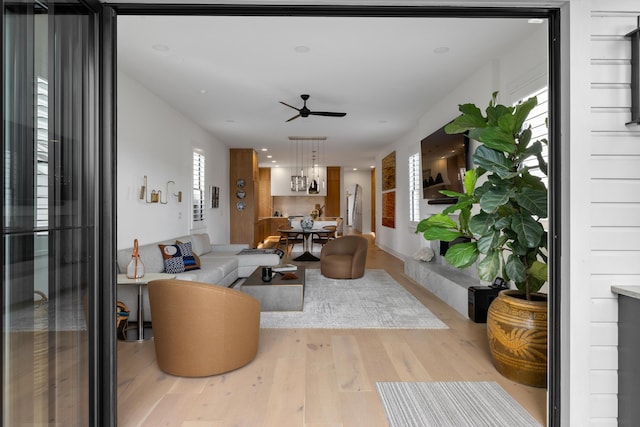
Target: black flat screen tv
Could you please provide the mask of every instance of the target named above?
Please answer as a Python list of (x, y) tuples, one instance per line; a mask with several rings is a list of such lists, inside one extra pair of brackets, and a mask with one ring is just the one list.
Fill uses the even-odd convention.
[(447, 134), (442, 127), (423, 139), (421, 143), (421, 149), (423, 189), (423, 198), (428, 200), (428, 204), (451, 204), (456, 203), (457, 199), (441, 194), (439, 190), (449, 190), (464, 193), (463, 178), (468, 166), (468, 158), (469, 146), (467, 134)]

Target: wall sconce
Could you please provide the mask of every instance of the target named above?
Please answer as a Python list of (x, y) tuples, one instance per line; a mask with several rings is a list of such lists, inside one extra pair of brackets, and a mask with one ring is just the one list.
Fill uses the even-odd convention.
[(638, 18), (638, 28), (625, 35), (625, 38), (631, 38), (631, 117), (631, 121), (625, 124), (640, 124), (640, 15)]

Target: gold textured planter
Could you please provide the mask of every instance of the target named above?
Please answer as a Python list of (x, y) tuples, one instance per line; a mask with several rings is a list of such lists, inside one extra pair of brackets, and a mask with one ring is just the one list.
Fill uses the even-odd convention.
[(546, 294), (532, 294), (532, 301), (526, 300), (521, 292), (514, 290), (505, 290), (491, 303), (487, 316), (487, 331), (492, 359), (497, 370), (505, 377), (521, 384), (537, 387), (547, 387), (547, 321), (548, 315)]

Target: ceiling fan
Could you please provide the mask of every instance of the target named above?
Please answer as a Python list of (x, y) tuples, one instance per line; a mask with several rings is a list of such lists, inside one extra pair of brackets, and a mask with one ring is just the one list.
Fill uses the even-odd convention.
[(326, 116), (335, 117), (344, 117), (347, 113), (335, 112), (330, 112), (312, 111), (307, 108), (306, 103), (310, 96), (307, 94), (303, 94), (299, 96), (303, 99), (304, 104), (302, 108), (297, 108), (286, 103), (281, 101), (279, 102), (282, 104), (298, 111), (300, 113), (287, 120), (287, 122), (291, 121), (299, 117), (307, 117), (310, 115)]

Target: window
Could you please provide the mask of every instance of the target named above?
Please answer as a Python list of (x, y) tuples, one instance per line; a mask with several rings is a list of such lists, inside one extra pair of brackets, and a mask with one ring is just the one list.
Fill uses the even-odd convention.
[(419, 152), (410, 156), (408, 161), (409, 185), (409, 222), (420, 222), (420, 211), (421, 189), (421, 179), (420, 156)]
[[(548, 128), (547, 124), (548, 114), (548, 88), (545, 87), (522, 98), (518, 103), (522, 102), (527, 99), (536, 96), (539, 104), (530, 112), (527, 122), (525, 122), (524, 127), (531, 126), (532, 134), (531, 141), (548, 139)], [(537, 158), (531, 158), (524, 162), (525, 166), (529, 166), (531, 174), (540, 177), (548, 189), (548, 177), (537, 167), (531, 167), (537, 163)], [(548, 144), (542, 144), (542, 158), (548, 163)]]
[(204, 213), (205, 205), (205, 158), (203, 154), (194, 151), (193, 154), (193, 214), (192, 218), (194, 224), (198, 222), (204, 221), (205, 217)]
[(48, 81), (40, 77), (37, 77), (36, 109), (37, 123), (36, 133), (35, 137), (36, 141), (36, 204), (36, 227), (44, 229), (48, 227), (48, 220), (49, 214), (48, 210), (49, 198), (49, 164), (48, 159), (49, 155), (48, 150), (49, 133), (48, 124)]

